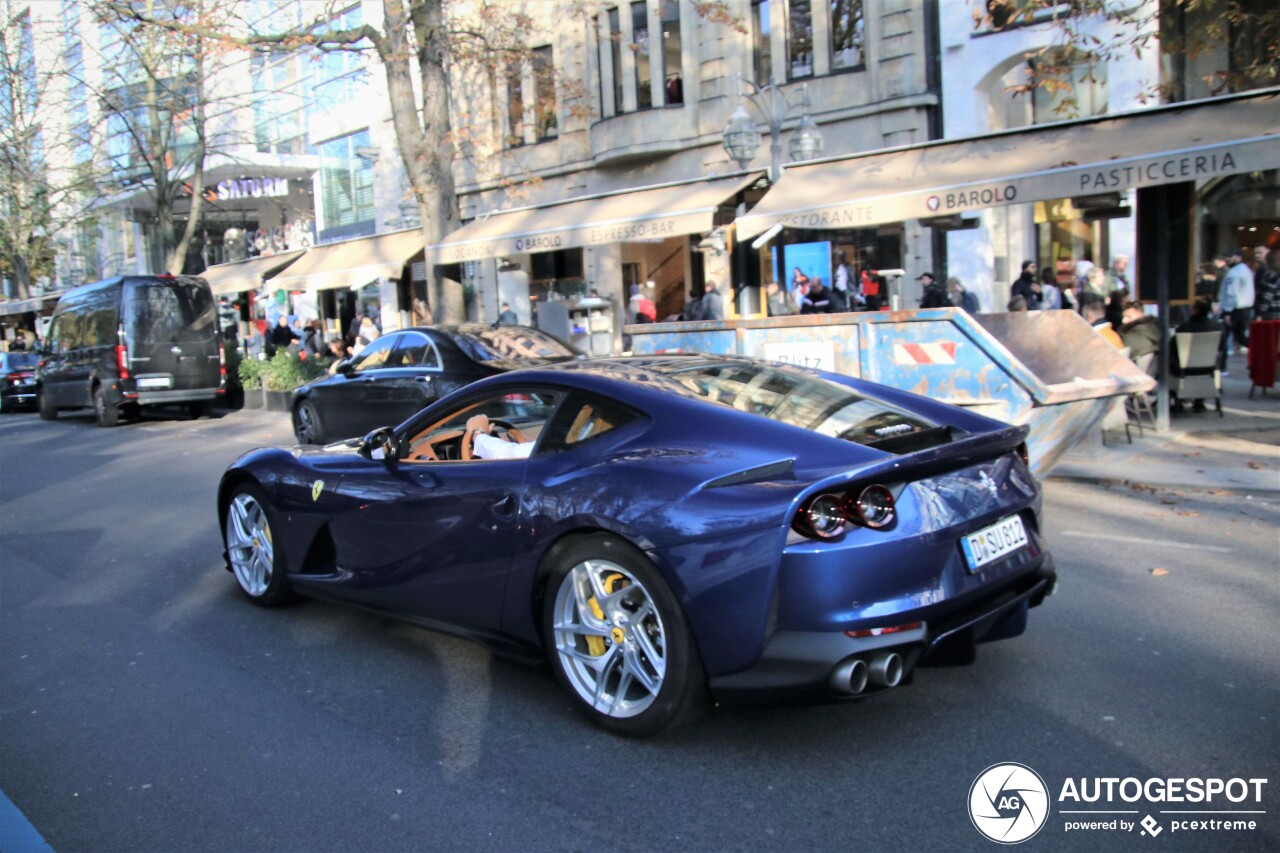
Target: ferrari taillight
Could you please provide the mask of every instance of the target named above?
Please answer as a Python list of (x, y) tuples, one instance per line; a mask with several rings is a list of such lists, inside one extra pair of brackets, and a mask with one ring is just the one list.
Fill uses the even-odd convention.
[(867, 486), (856, 492), (819, 494), (806, 502), (801, 508), (793, 522), (793, 528), (803, 535), (813, 538), (830, 539), (838, 537), (850, 526), (861, 526), (873, 529), (884, 529), (892, 526), (896, 519), (895, 499), (891, 490), (881, 484)]

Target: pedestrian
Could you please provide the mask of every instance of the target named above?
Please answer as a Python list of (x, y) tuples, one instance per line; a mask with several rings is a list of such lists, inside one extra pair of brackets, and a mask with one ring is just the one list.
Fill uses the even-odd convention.
[(1010, 299), (1007, 305), (1007, 312), (1024, 312), (1028, 311), (1026, 299), (1020, 295), (1013, 295)]
[(825, 286), (821, 278), (815, 277), (809, 280), (807, 292), (801, 300), (800, 309), (800, 314), (831, 313), (831, 306), (830, 293)]
[(1123, 317), (1126, 300), (1126, 293), (1122, 290), (1117, 290), (1110, 293), (1107, 298), (1105, 313), (1106, 318), (1111, 325), (1118, 333), (1124, 322)]
[(1128, 295), (1127, 288), (1108, 289), (1105, 274), (1102, 270), (1096, 267), (1090, 267), (1081, 285), (1083, 292), (1096, 295), (1106, 300), (1112, 292), (1119, 292)]
[(854, 277), (843, 250), (838, 250), (836, 256), (836, 263), (833, 281), (833, 294), (843, 306), (838, 310), (843, 311), (854, 310), (859, 301), (856, 288), (854, 284)]
[(343, 359), (350, 357), (350, 350), (346, 345), (340, 333), (333, 333), (328, 336), (327, 347), (325, 357), (332, 359), (328, 372), (332, 374), (336, 373), (339, 362)]
[(1020, 277), (1011, 284), (1011, 297), (1022, 296), (1027, 310), (1038, 310), (1041, 306), (1041, 285), (1037, 278), (1038, 267), (1034, 260), (1026, 260), (1022, 264)]
[[(1130, 358), (1137, 362), (1145, 356), (1156, 353), (1159, 348), (1161, 334), (1159, 324), (1156, 318), (1146, 314), (1142, 302), (1138, 300), (1129, 300), (1124, 303), (1123, 322), (1119, 331), (1122, 341), (1130, 350)], [(1154, 375), (1154, 359), (1147, 368), (1148, 373)]]
[(967, 290), (957, 277), (952, 276), (947, 279), (946, 285), (951, 304), (962, 309), (971, 314), (979, 313), (980, 305), (977, 295)]
[(949, 307), (951, 303), (944, 285), (936, 281), (931, 272), (926, 272), (917, 277), (917, 281), (921, 282), (923, 288), (920, 304), (921, 309), (943, 307)]
[(717, 284), (713, 281), (707, 281), (705, 285), (705, 291), (702, 304), (702, 319), (710, 321), (724, 321), (724, 311), (723, 298), (718, 290)]
[(1243, 352), (1248, 347), (1248, 326), (1251, 319), (1255, 297), (1255, 285), (1253, 271), (1244, 261), (1244, 250), (1237, 247), (1228, 251), (1227, 255), (1230, 266), (1223, 281), (1219, 297), (1219, 306), (1224, 325), (1230, 331), (1230, 337)]
[(501, 303), (501, 310), (497, 318), (497, 323), (501, 325), (513, 325), (518, 324), (518, 318), (516, 314), (511, 308), (509, 302), (505, 301)]
[(300, 340), (301, 336), (289, 325), (288, 315), (282, 313), (279, 317), (276, 326), (272, 328), (269, 340), (272, 356), (279, 349), (288, 347), (295, 341)]
[(325, 343), (322, 320), (316, 319), (307, 324), (303, 337), (302, 350), (309, 356), (321, 357), (327, 353), (327, 347)]
[(1101, 298), (1091, 294), (1086, 294), (1082, 299), (1081, 314), (1084, 320), (1089, 323), (1098, 334), (1117, 349), (1123, 349), (1124, 343), (1120, 336), (1107, 320), (1105, 310), (1105, 303)]
[(358, 336), (365, 339), (365, 345), (371, 343), (379, 337), (381, 333), (377, 325), (374, 321), (371, 316), (366, 313), (362, 317), (359, 328)]
[(1128, 273), (1130, 259), (1127, 254), (1118, 254), (1113, 259), (1110, 267), (1104, 275), (1104, 285), (1108, 291), (1122, 289), (1127, 293), (1131, 291)]
[(768, 316), (787, 316), (794, 313), (785, 295), (781, 290), (777, 281), (770, 281), (766, 286), (766, 304)]
[(682, 316), (685, 321), (698, 321), (703, 319), (703, 294), (698, 293), (696, 289), (691, 288), (689, 292), (688, 297), (683, 309)]
[(1259, 244), (1253, 248), (1254, 261), (1253, 268), (1256, 286), (1267, 270), (1267, 258), (1272, 253), (1270, 248), (1264, 244)]
[(1255, 316), (1259, 319), (1266, 320), (1273, 320), (1280, 319), (1280, 251), (1272, 251), (1267, 254), (1264, 272), (1260, 279), (1256, 280)]
[(631, 296), (630, 305), (633, 315), (632, 323), (652, 323), (656, 321), (656, 307), (650, 298), (645, 296), (640, 285), (632, 284), (630, 291)]
[(1052, 268), (1043, 268), (1041, 276), (1041, 310), (1058, 310), (1064, 307), (1062, 293), (1057, 284), (1057, 277)]

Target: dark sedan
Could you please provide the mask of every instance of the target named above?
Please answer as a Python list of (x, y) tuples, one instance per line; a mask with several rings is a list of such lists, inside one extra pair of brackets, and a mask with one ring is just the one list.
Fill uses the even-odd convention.
[(0, 411), (6, 412), (19, 408), (33, 408), (36, 404), (37, 385), (33, 374), (39, 358), (35, 352), (2, 352), (0, 356)]
[(296, 388), (291, 403), (294, 433), (300, 444), (318, 444), (361, 435), (378, 426), (403, 422), (430, 403), (481, 378), (523, 367), (542, 366), (574, 359), (579, 354), (558, 339), (535, 328), (513, 325), (464, 324), (455, 326), (414, 327), (384, 334), (351, 358), (340, 363), (335, 374)]

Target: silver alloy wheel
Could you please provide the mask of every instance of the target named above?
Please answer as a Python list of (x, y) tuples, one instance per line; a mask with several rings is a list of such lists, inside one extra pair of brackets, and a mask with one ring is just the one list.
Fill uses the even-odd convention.
[(237, 580), (246, 593), (255, 598), (263, 595), (269, 586), (273, 572), (273, 546), (270, 527), (263, 508), (251, 494), (241, 492), (234, 497), (228, 509), (225, 534), (228, 555)]
[(554, 644), (563, 669), (576, 692), (591, 708), (614, 719), (638, 716), (653, 704), (662, 686), (666, 671), (667, 643), (663, 623), (649, 593), (635, 576), (615, 563), (605, 560), (586, 560), (573, 567), (564, 577), (557, 592), (553, 612)]

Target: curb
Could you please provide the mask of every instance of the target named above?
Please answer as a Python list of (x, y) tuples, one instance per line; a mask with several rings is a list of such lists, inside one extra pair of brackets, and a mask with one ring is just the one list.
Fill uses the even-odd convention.
[(1223, 492), (1241, 496), (1261, 496), (1280, 500), (1280, 487), (1263, 487), (1251, 488), (1246, 486), (1230, 485), (1195, 486), (1182, 483), (1158, 483), (1141, 481), (1128, 478), (1098, 476), (1085, 474), (1051, 473), (1042, 479), (1043, 482), (1057, 481), (1153, 490), (1173, 490), (1206, 494)]

